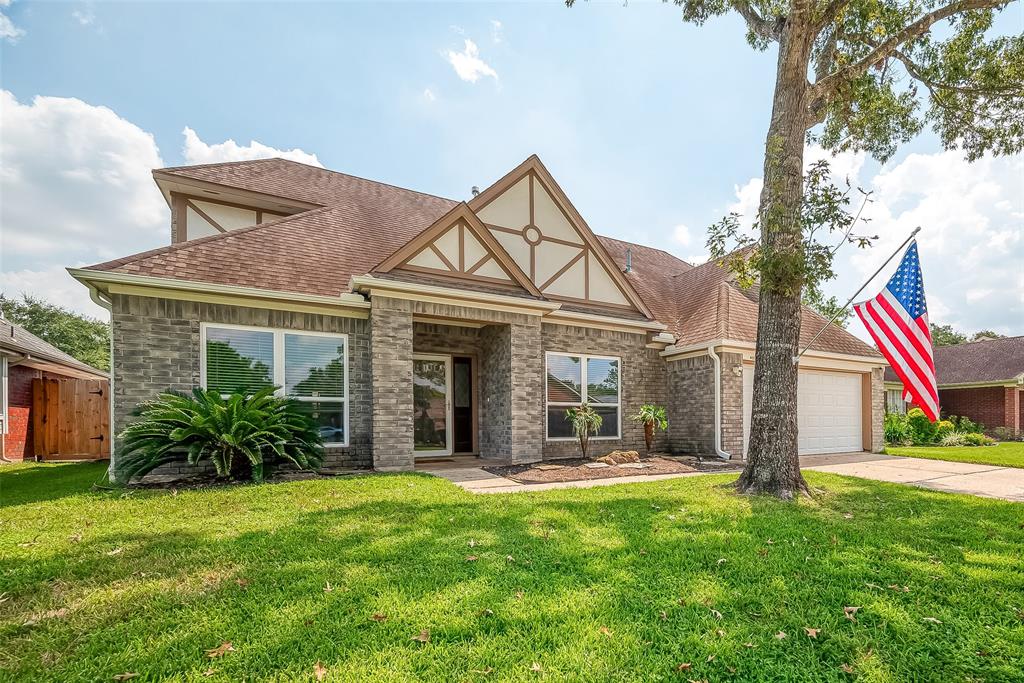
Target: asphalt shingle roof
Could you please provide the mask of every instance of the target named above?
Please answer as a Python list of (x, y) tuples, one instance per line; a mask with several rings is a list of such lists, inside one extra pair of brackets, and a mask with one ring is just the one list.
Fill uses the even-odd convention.
[(31, 356), (38, 359), (73, 368), (79, 371), (93, 374), (99, 377), (108, 377), (107, 373), (84, 363), (55, 347), (11, 321), (0, 318), (0, 348)]
[[(938, 386), (958, 384), (1014, 381), (1024, 373), (1024, 335), (972, 342), (951, 346), (934, 347), (933, 353)], [(890, 368), (886, 369), (885, 381), (897, 382), (900, 380)]]

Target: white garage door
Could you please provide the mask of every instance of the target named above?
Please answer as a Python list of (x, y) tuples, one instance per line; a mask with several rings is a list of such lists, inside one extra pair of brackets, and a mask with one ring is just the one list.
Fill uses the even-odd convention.
[[(799, 454), (803, 455), (862, 451), (863, 446), (861, 417), (862, 403), (861, 374), (806, 370), (799, 373), (798, 402)], [(744, 418), (744, 451), (748, 442), (753, 383), (753, 369), (746, 365), (743, 372)]]

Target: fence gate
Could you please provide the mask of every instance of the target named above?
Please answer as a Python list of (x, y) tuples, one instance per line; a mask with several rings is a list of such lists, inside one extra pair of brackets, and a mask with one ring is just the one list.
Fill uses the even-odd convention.
[(109, 382), (105, 380), (65, 379), (32, 379), (32, 421), (34, 456), (47, 460), (60, 460), (105, 459), (110, 457), (109, 410)]

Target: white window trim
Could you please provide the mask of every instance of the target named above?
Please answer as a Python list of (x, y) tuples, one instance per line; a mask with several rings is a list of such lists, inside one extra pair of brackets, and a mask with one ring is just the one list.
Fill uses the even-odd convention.
[(209, 328), (268, 332), (273, 334), (273, 383), (277, 388), (275, 395), (285, 397), (284, 335), (289, 334), (338, 338), (344, 340), (343, 366), (345, 370), (344, 377), (344, 397), (309, 397), (293, 396), (289, 397), (302, 402), (342, 403), (343, 407), (344, 433), (344, 442), (325, 442), (324, 447), (348, 447), (350, 443), (349, 425), (350, 421), (349, 394), (349, 346), (348, 335), (343, 333), (334, 333), (230, 324), (200, 322), (200, 384), (203, 389), (207, 389), (207, 369), (206, 360), (207, 332)]
[(622, 391), (623, 369), (621, 357), (601, 355), (563, 352), (545, 352), (544, 388), (545, 408), (544, 412), (545, 440), (552, 442), (569, 442), (576, 441), (577, 437), (551, 437), (547, 434), (549, 430), (548, 407), (562, 407), (566, 408), (579, 407), (580, 403), (572, 402), (548, 402), (547, 381), (549, 365), (549, 359), (553, 356), (575, 358), (580, 358), (581, 376), (581, 390), (583, 402), (588, 399), (587, 384), (587, 363), (588, 359), (617, 361), (619, 370), (617, 400), (616, 404), (606, 403), (591, 403), (597, 407), (614, 407), (618, 409), (617, 413), (616, 436), (591, 436), (590, 441), (613, 441), (622, 439)]

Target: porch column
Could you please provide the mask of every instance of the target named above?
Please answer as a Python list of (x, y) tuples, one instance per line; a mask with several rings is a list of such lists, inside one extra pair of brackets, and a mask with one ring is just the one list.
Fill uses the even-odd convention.
[(480, 430), (480, 443), (481, 457), (519, 462), (531, 462), (542, 460), (544, 427), (543, 402), (543, 354), (541, 350), (540, 317), (516, 315), (510, 322), (488, 325), (482, 328), (480, 336), (483, 352), (481, 360), (481, 388), (482, 414)]
[(371, 300), (370, 325), (371, 329), (372, 411), (372, 448), (374, 469), (384, 471), (401, 471), (414, 469), (413, 417), (413, 336), (412, 305), (410, 301), (374, 295)]
[(1020, 392), (1016, 386), (1004, 387), (1004, 423), (1005, 427), (1013, 431), (1014, 434), (1018, 433), (1024, 425), (1021, 425), (1021, 417)]

